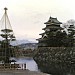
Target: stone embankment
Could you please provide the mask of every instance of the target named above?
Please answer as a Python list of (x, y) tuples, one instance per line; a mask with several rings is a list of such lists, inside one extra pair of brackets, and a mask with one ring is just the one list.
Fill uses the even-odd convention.
[(35, 55), (34, 59), (38, 65), (38, 68), (43, 72), (48, 73), (54, 75), (67, 75), (67, 73), (75, 75), (75, 47), (39, 47), (38, 50), (37, 54)]

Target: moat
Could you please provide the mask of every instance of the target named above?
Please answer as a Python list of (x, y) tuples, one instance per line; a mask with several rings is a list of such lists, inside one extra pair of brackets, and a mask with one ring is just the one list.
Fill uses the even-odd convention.
[(74, 75), (75, 73), (75, 64), (71, 63), (73, 64), (69, 64), (67, 61), (67, 63), (63, 63), (63, 61), (60, 65), (60, 63), (55, 64), (53, 61), (53, 63), (51, 62), (52, 63), (48, 62), (49, 64), (49, 65), (46, 63), (47, 61), (42, 62), (42, 61), (41, 61), (43, 59), (39, 60), (40, 62), (41, 60), (40, 64), (39, 62), (38, 65), (34, 60), (33, 58), (19, 58), (15, 60), (17, 60), (16, 64), (17, 63), (21, 65), (20, 66), (21, 68), (23, 63), (24, 65), (26, 62), (26, 69), (31, 71), (42, 72), (47, 73), (53, 75)]
[[(14, 63), (20, 64), (21, 69), (22, 68), (22, 64), (26, 64), (26, 69), (27, 69), (31, 71), (38, 71), (38, 67), (36, 63), (33, 58), (27, 57), (25, 58), (20, 58), (16, 59), (16, 62)], [(24, 67), (23, 66), (23, 68), (24, 68)]]

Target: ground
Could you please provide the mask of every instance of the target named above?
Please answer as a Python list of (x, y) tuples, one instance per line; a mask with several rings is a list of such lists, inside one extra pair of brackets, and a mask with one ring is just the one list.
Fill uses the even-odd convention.
[(51, 75), (49, 74), (48, 74), (40, 72), (33, 71), (25, 70), (1, 70), (0, 73), (0, 75)]

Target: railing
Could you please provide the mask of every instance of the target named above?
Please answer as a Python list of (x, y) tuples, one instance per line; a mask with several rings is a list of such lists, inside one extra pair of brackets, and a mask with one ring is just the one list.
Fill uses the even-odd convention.
[[(21, 67), (20, 68), (19, 64), (14, 64), (16, 63), (12, 64), (7, 63), (3, 64), (0, 64), (0, 70), (4, 70), (9, 69), (14, 70), (12, 69), (18, 70), (19, 69), (26, 70), (26, 65), (25, 63), (23, 68), (23, 66)], [(23, 65), (23, 64), (22, 63), (22, 65)]]

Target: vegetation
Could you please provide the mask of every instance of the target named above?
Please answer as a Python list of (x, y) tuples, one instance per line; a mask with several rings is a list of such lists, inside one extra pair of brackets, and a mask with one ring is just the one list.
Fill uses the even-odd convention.
[(10, 62), (9, 58), (15, 55), (13, 54), (15, 53), (14, 50), (14, 45), (13, 47), (10, 43), (11, 41), (15, 41), (16, 39), (14, 35), (13, 31), (11, 27), (7, 13), (7, 8), (4, 8), (5, 12), (0, 22), (2, 23), (2, 26), (0, 26), (4, 28), (1, 28), (0, 32), (1, 30), (0, 36), (2, 39), (0, 42), (0, 61), (3, 61), (5, 63), (10, 63)]

